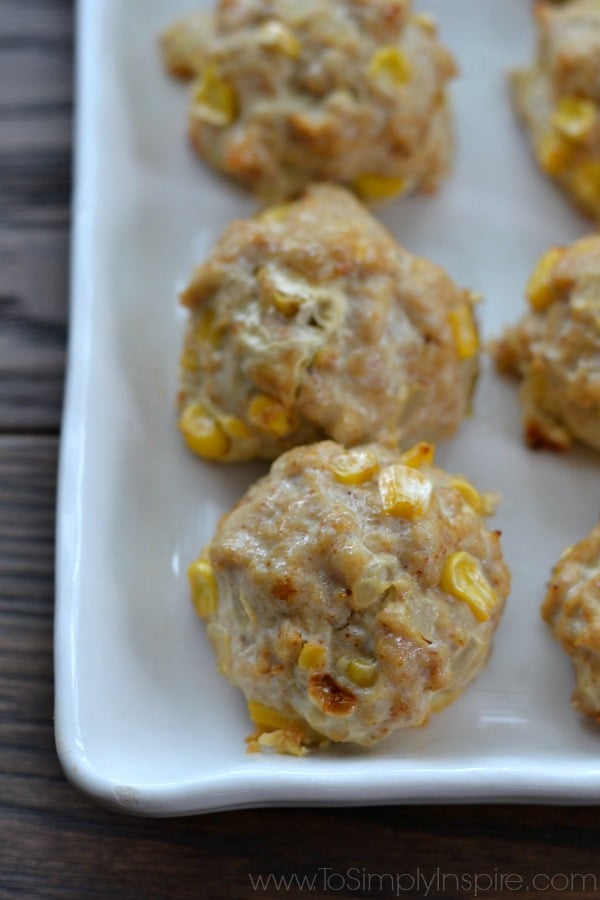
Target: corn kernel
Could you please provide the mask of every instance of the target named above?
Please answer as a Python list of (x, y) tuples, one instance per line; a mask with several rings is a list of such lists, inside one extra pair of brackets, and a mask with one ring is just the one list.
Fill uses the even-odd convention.
[(302, 304), (303, 297), (298, 295), (297, 287), (293, 280), (283, 277), (276, 277), (269, 266), (261, 266), (257, 271), (257, 278), (261, 293), (261, 299), (270, 304), (287, 319), (296, 315)]
[(596, 123), (597, 113), (595, 104), (590, 100), (577, 97), (562, 97), (557, 104), (551, 119), (551, 124), (563, 135), (573, 141), (579, 141), (586, 138)]
[(393, 197), (403, 192), (405, 188), (406, 184), (404, 179), (399, 177), (383, 176), (375, 174), (367, 173), (357, 177), (353, 183), (353, 188), (362, 199), (369, 201), (379, 201)]
[(193, 112), (202, 120), (216, 127), (223, 127), (229, 125), (237, 116), (237, 100), (235, 92), (231, 86), (219, 76), (217, 68), (209, 63), (196, 83), (193, 92)]
[(453, 477), (450, 482), (451, 487), (458, 491), (466, 503), (479, 515), (483, 514), (484, 506), (482, 498), (480, 494), (474, 486), (468, 480), (458, 477)]
[(194, 373), (199, 370), (199, 361), (196, 352), (190, 349), (185, 349), (181, 355), (180, 360), (181, 367), (185, 372)]
[(401, 454), (400, 458), (403, 465), (415, 468), (419, 468), (423, 465), (432, 465), (434, 460), (435, 451), (435, 447), (431, 444), (424, 442), (419, 442)]
[(479, 340), (477, 328), (471, 305), (467, 303), (463, 303), (450, 311), (448, 316), (457, 351), (458, 359), (465, 360), (471, 358), (477, 354), (479, 347)]
[(298, 663), (299, 667), (305, 670), (311, 670), (323, 666), (326, 657), (325, 648), (320, 644), (313, 642), (306, 642), (303, 646), (298, 658)]
[(469, 482), (460, 476), (456, 476), (450, 480), (450, 485), (461, 494), (465, 502), (479, 515), (484, 517), (491, 516), (495, 511), (500, 502), (501, 498), (497, 492), (489, 491), (481, 493)]
[(416, 25), (429, 34), (436, 35), (438, 30), (436, 18), (428, 13), (423, 12), (414, 14), (411, 18), (412, 23)]
[(190, 404), (184, 410), (179, 422), (179, 426), (187, 446), (194, 452), (208, 459), (215, 460), (225, 457), (229, 449), (230, 443), (229, 439), (219, 424), (209, 412), (201, 404)]
[(227, 414), (220, 414), (217, 418), (218, 423), (227, 436), (236, 439), (242, 439), (250, 437), (251, 431), (247, 425), (241, 418)]
[(285, 55), (293, 59), (299, 58), (301, 51), (301, 44), (290, 28), (281, 23), (276, 20), (268, 20), (260, 29), (259, 41), (264, 46), (281, 51)]
[(256, 218), (260, 222), (280, 224), (286, 221), (294, 204), (292, 203), (283, 203), (263, 209), (257, 213)]
[(293, 412), (276, 399), (259, 393), (253, 397), (248, 408), (248, 417), (251, 423), (260, 429), (280, 437), (284, 436), (292, 432), (296, 426), (295, 417)]
[(271, 297), (272, 303), (276, 310), (283, 315), (290, 318), (296, 315), (301, 305), (300, 298), (295, 296), (283, 293), (280, 291), (274, 291)]
[(301, 305), (301, 300), (296, 296), (290, 294), (286, 294), (280, 291), (274, 290), (270, 297), (272, 303), (276, 310), (283, 315), (289, 318), (293, 317), (298, 311)]
[(255, 724), (262, 728), (278, 729), (288, 727), (292, 721), (278, 712), (257, 701), (249, 700), (247, 704), (250, 718)]
[(440, 586), (442, 590), (468, 605), (477, 619), (481, 621), (487, 620), (497, 602), (496, 594), (483, 572), (480, 564), (476, 558), (464, 551), (458, 551), (451, 554), (446, 560), (440, 578)]
[(432, 697), (430, 708), (432, 713), (439, 713), (455, 701), (459, 692), (447, 690), (441, 690)]
[(378, 665), (376, 660), (365, 657), (356, 657), (349, 660), (346, 666), (346, 675), (353, 683), (359, 687), (370, 687), (377, 681)]
[(540, 258), (528, 280), (525, 291), (527, 299), (531, 307), (537, 311), (542, 311), (550, 305), (554, 298), (553, 282), (552, 277), (556, 266), (564, 252), (560, 248), (554, 247), (549, 250)]
[(369, 449), (358, 448), (348, 451), (337, 457), (331, 465), (332, 471), (337, 481), (346, 484), (361, 484), (370, 479), (379, 469), (379, 464), (375, 453)]
[(410, 78), (410, 65), (403, 52), (393, 45), (389, 45), (381, 48), (375, 52), (369, 64), (368, 73), (371, 77), (376, 78), (382, 77), (398, 86), (406, 84)]
[(594, 160), (580, 164), (572, 173), (570, 179), (570, 187), (574, 194), (582, 203), (591, 208), (595, 215), (600, 214), (600, 161)]
[(198, 615), (204, 619), (216, 613), (217, 603), (217, 583), (210, 561), (201, 558), (191, 563), (187, 571), (191, 592), (191, 600)]
[(573, 149), (569, 142), (559, 135), (554, 132), (549, 132), (541, 141), (537, 147), (536, 154), (541, 168), (548, 174), (552, 176), (557, 176), (567, 167), (572, 157)]
[(194, 332), (196, 339), (201, 342), (207, 342), (215, 347), (219, 344), (220, 338), (219, 332), (215, 325), (216, 314), (214, 308), (208, 307), (201, 311), (197, 318), (197, 322)]
[(418, 470), (412, 467), (396, 464), (388, 467), (381, 471), (379, 477), (379, 491), (384, 511), (388, 514), (409, 519), (414, 519), (424, 514), (428, 507), (432, 491), (432, 483)]

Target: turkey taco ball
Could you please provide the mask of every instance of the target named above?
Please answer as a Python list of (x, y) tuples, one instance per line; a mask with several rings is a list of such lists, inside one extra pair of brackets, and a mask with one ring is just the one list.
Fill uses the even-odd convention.
[(432, 465), (433, 447), (422, 442), (402, 454), (373, 444), (347, 450), (332, 441), (292, 449), (274, 463), (269, 474), (254, 484), (231, 512), (223, 516), (208, 547), (189, 568), (192, 598), (198, 614), (205, 620), (221, 673), (243, 691), (256, 729), (250, 748), (272, 747), (281, 752), (302, 754), (308, 746), (327, 741), (372, 745), (398, 729), (423, 725), (431, 714), (452, 702), (485, 665), (509, 588), (509, 574), (502, 556), (498, 532), (488, 530), (483, 519), (492, 506), (490, 495), (482, 495), (464, 477), (451, 475)]
[(567, 450), (574, 439), (600, 451), (600, 236), (595, 235), (580, 240), (565, 248), (553, 247), (540, 258), (530, 278), (526, 290), (530, 309), (516, 326), (508, 328), (502, 338), (491, 347), (499, 370), (522, 379), (521, 395), (523, 408), (525, 438), (532, 447), (548, 447), (560, 451)]
[(556, 182), (582, 211), (600, 220), (600, 6), (596, 0), (572, 0), (572, 2), (553, 5), (540, 3), (535, 7), (538, 30), (538, 57), (531, 67), (513, 73), (511, 81), (514, 103), (528, 134), (536, 161), (542, 170)]
[(456, 70), (452, 57), (437, 39), (435, 21), (427, 15), (411, 15), (408, 0), (266, 0), (220, 0), (214, 14), (196, 14), (173, 25), (161, 38), (165, 66), (176, 76), (192, 80), (188, 124), (189, 135), (194, 148), (211, 165), (269, 200), (293, 197), (310, 181), (336, 181), (351, 186), (365, 198), (376, 201), (401, 193), (435, 189), (448, 172), (453, 144), (445, 86)]
[(322, 185), (309, 188), (299, 201), (268, 209), (255, 218), (230, 224), (209, 259), (197, 269), (181, 297), (189, 312), (180, 369), (180, 427), (188, 447), (205, 458), (223, 460), (273, 458), (290, 447), (330, 437), (348, 446), (377, 439), (395, 446), (452, 435), (469, 408), (478, 366), (478, 333), (473, 311), (474, 295), (455, 285), (441, 268), (404, 250), (351, 194), (341, 187)]
[(550, 626), (554, 636), (572, 660), (577, 682), (572, 698), (574, 706), (600, 724), (600, 522), (591, 531), (583, 540), (565, 551), (553, 571), (547, 594), (542, 607), (543, 616)]

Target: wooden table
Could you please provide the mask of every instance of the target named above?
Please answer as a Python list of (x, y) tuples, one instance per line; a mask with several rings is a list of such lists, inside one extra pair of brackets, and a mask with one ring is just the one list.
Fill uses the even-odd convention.
[[(55, 478), (67, 325), (67, 286), (71, 151), (73, 9), (70, 0), (0, 0), (0, 856), (0, 898), (166, 898), (319, 897), (472, 897), (478, 881), (479, 896), (570, 897), (600, 896), (600, 825), (596, 808), (484, 806), (253, 810), (168, 820), (140, 820), (105, 811), (70, 786), (61, 773), (54, 748), (52, 636)], [(315, 879), (302, 890), (294, 885), (253, 889), (252, 878), (270, 875)]]

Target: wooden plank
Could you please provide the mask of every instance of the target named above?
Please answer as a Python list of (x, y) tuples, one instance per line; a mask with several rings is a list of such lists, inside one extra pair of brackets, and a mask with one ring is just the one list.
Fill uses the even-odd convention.
[(2, 0), (0, 7), (0, 40), (10, 45), (17, 43), (30, 42), (36, 46), (46, 41), (65, 43), (72, 38), (72, 25), (74, 4), (72, 0)]
[(61, 413), (66, 336), (68, 234), (66, 229), (20, 230), (4, 226), (0, 231), (0, 430), (48, 431), (58, 429)]
[(72, 67), (72, 3), (67, 0), (4, 0), (0, 5), (0, 433), (15, 430), (34, 432), (57, 431), (62, 400), (67, 308), (68, 232), (70, 213)]

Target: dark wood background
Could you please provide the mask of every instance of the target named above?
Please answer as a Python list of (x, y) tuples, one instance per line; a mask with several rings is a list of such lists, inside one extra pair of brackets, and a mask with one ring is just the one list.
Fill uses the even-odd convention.
[[(553, 896), (580, 898), (600, 895), (600, 826), (596, 808), (485, 806), (251, 810), (169, 820), (141, 820), (104, 811), (65, 782), (56, 757), (53, 734), (53, 670), (52, 653), (55, 478), (67, 328), (67, 282), (71, 164), (73, 12), (71, 0), (0, 0), (0, 898), (192, 898), (393, 896), (389, 881), (365, 880), (366, 874), (405, 873), (399, 896), (475, 897), (466, 878), (479, 873), (481, 896)], [(249, 875), (318, 875), (313, 890), (253, 890)], [(553, 889), (534, 891), (534, 874), (557, 875)], [(509, 881), (505, 890), (494, 890), (493, 881), (512, 872), (524, 881)], [(341, 890), (338, 872), (364, 878), (359, 890), (356, 879)], [(434, 885), (409, 888), (419, 869)], [(337, 875), (325, 883), (325, 867)]]

